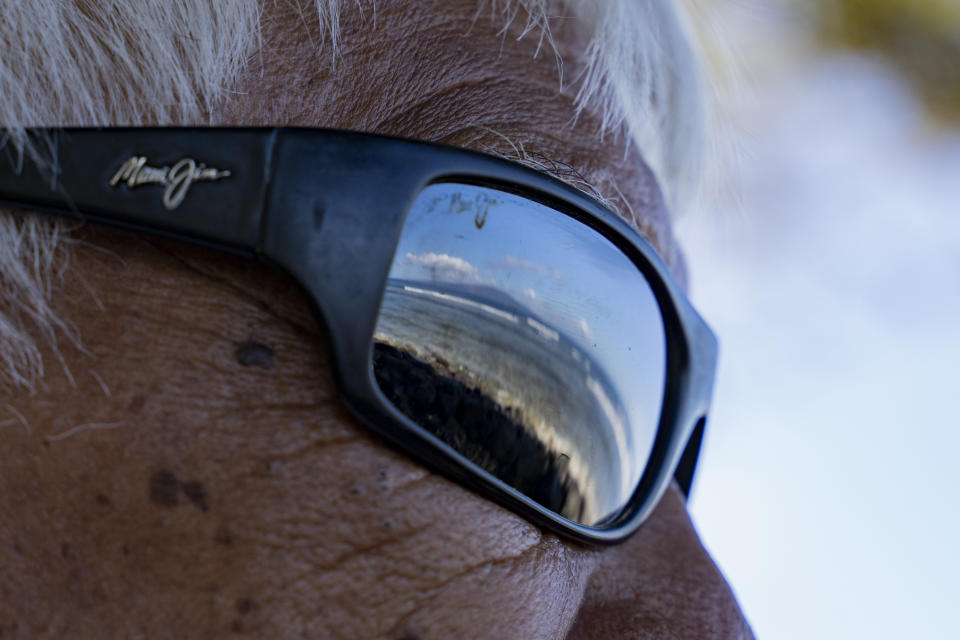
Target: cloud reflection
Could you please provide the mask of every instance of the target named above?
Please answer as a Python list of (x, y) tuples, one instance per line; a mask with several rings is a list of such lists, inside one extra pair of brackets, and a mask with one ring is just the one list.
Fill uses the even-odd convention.
[(435, 280), (439, 277), (444, 280), (463, 282), (482, 282), (477, 268), (469, 262), (461, 258), (444, 253), (440, 254), (431, 252), (420, 254), (406, 253), (405, 264), (423, 269), (428, 276)]

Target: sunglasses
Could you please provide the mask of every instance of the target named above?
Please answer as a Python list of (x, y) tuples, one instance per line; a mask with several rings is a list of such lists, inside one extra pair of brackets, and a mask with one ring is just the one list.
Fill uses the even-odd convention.
[(717, 341), (650, 245), (617, 216), (586, 195), (546, 175), (494, 157), (450, 147), (345, 131), (292, 129), (34, 129), (27, 135), (56, 162), (27, 162), (7, 148), (8, 163), (0, 162), (0, 203), (180, 238), (278, 265), (299, 282), (327, 330), (337, 380), (344, 403), (356, 417), (405, 453), (532, 521), (566, 537), (593, 543), (613, 543), (633, 533), (649, 515), (674, 477), (687, 494), (696, 464), (715, 373)]

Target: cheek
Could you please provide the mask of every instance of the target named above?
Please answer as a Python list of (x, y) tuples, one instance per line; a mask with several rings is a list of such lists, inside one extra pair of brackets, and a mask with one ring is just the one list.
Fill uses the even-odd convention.
[(325, 416), (317, 431), (340, 433), (336, 438), (307, 437), (290, 424), (320, 422), (292, 416), (269, 421), (223, 415), (216, 418), (217, 436), (198, 438), (190, 413), (179, 412), (177, 424), (144, 420), (137, 429), (165, 431), (162, 437), (112, 435), (81, 442), (60, 441), (57, 450), (42, 453), (47, 463), (14, 479), (6, 477), (1, 503), (4, 576), (0, 581), (0, 610), (30, 632), (44, 627), (54, 598), (63, 624), (99, 635), (156, 634), (163, 630), (185, 638), (201, 630), (215, 636), (231, 631), (287, 637), (301, 633), (350, 637), (476, 637), (476, 629), (497, 629), (490, 637), (528, 637), (527, 630), (568, 626), (586, 579), (579, 558), (522, 520), (436, 476), (382, 446), (335, 410)]
[(702, 546), (686, 511), (682, 495), (674, 484), (668, 492), (652, 516), (632, 538), (620, 545), (604, 550), (585, 593), (580, 614), (569, 636), (570, 640), (590, 640), (612, 638), (654, 639), (663, 637), (745, 639), (753, 637), (727, 583)]
[[(166, 247), (160, 252), (128, 248), (129, 237), (89, 238), (122, 258), (91, 265), (82, 251), (74, 260), (75, 274), (89, 267), (88, 284), (100, 294), (105, 313), (83, 303), (62, 311), (80, 327), (88, 352), (64, 350), (65, 363), (75, 372), (96, 371), (110, 393), (84, 375), (73, 389), (63, 375), (51, 370), (45, 389), (33, 397), (7, 397), (29, 421), (32, 430), (5, 429), (0, 471), (0, 628), (29, 636), (43, 632), (95, 636), (211, 635), (242, 632), (258, 636), (395, 637), (476, 636), (479, 628), (498, 631), (490, 637), (524, 637), (535, 628), (566, 629), (585, 584), (589, 559), (506, 511), (433, 474), (390, 449), (354, 421), (338, 402), (321, 340), (304, 326), (304, 302), (281, 281), (233, 260), (211, 260), (205, 252)], [(119, 423), (118, 428), (81, 430), (59, 440), (73, 425)], [(51, 619), (49, 602), (57, 602), (57, 616)]]
[(255, 532), (253, 538), (284, 537), (275, 524), (281, 514), (298, 523), (297, 548), (276, 547), (271, 572), (284, 565), (300, 578), (292, 590), (287, 580), (275, 581), (270, 588), (284, 596), (288, 606), (302, 607), (304, 602), (326, 634), (350, 629), (349, 637), (532, 637), (526, 631), (549, 629), (562, 630), (570, 624), (586, 580), (586, 560), (552, 537), (546, 538), (528, 523), (370, 441), (362, 441), (340, 447), (334, 458), (322, 454), (298, 461), (290, 470), (297, 475), (314, 474), (318, 486), (286, 486), (285, 503), (276, 517), (255, 519), (264, 530)]

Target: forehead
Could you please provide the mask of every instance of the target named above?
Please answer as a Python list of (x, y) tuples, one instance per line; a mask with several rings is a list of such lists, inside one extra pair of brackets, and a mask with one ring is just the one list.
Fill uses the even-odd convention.
[[(522, 111), (544, 114), (559, 94), (572, 103), (569, 86), (562, 90), (562, 62), (549, 44), (544, 46), (537, 32), (523, 35), (524, 22), (499, 15), (478, 14), (475, 2), (424, 0), (411, 9), (409, 4), (394, 3), (378, 8), (375, 21), (357, 5), (351, 5), (339, 16), (336, 48), (324, 47), (318, 51), (317, 39), (329, 37), (318, 23), (307, 22), (290, 6), (277, 6), (263, 23), (260, 64), (252, 65), (245, 85), (269, 101), (259, 105), (269, 117), (322, 120), (339, 127), (393, 133), (401, 128), (407, 133), (436, 138), (462, 128), (515, 119)], [(566, 43), (567, 37), (549, 32), (553, 42)], [(576, 47), (564, 46), (569, 66)]]

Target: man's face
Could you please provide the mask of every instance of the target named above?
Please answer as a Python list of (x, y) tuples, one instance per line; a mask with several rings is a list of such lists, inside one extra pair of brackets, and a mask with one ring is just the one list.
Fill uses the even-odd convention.
[[(8, 393), (0, 401), (17, 419), (3, 422), (0, 473), (0, 637), (182, 637), (238, 635), (315, 638), (524, 638), (749, 637), (749, 631), (722, 577), (701, 548), (678, 491), (673, 488), (638, 534), (614, 548), (592, 548), (561, 540), (392, 450), (356, 422), (338, 401), (324, 338), (303, 295), (287, 277), (266, 267), (179, 243), (91, 226), (82, 229), (59, 287), (57, 310), (77, 340), (61, 340), (44, 354), (48, 369), (36, 394)], [(334, 67), (317, 61), (319, 29), (291, 3), (265, 3), (262, 56), (251, 59), (239, 90), (213, 116), (213, 124), (276, 125), (343, 128), (411, 137), (521, 157), (585, 181), (625, 212), (675, 269), (682, 269), (655, 177), (620, 140), (598, 141), (598, 114), (585, 112), (574, 122), (573, 94), (560, 88), (557, 63), (548, 48), (535, 58), (537, 35), (516, 39), (519, 23), (505, 33), (471, 2), (379, 3), (375, 18), (347, 3), (341, 16), (342, 46)], [(557, 49), (571, 63), (581, 54), (576, 30), (557, 21)]]

